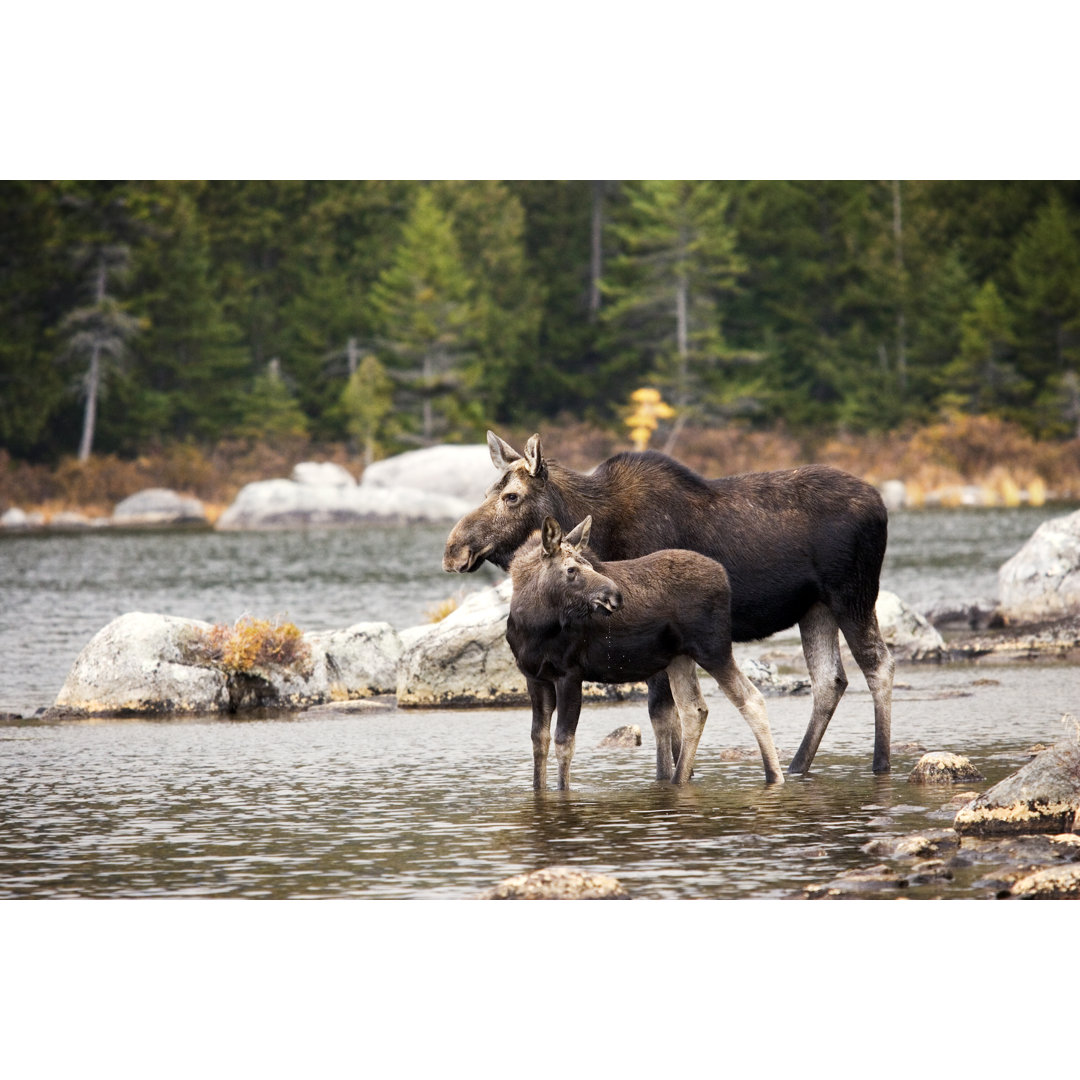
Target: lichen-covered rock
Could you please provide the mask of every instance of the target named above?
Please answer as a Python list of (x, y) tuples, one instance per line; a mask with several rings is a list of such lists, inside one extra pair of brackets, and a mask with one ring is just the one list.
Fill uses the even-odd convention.
[(401, 643), (395, 631), (386, 623), (364, 623), (342, 630), (303, 634), (302, 659), (290, 664), (255, 666), (243, 671), (228, 670), (208, 656), (204, 643), (212, 627), (206, 622), (165, 615), (135, 612), (118, 617), (96, 634), (78, 656), (56, 700), (53, 712), (68, 715), (159, 715), (231, 712), (251, 708), (293, 708), (393, 692)]
[(876, 613), (882, 637), (896, 656), (916, 661), (941, 660), (946, 656), (945, 642), (938, 631), (922, 616), (892, 592), (880, 590), (876, 604)]
[(1036, 622), (1080, 614), (1080, 509), (1074, 513), (1044, 521), (1020, 550), (999, 568), (1000, 613), (1011, 623)]
[(949, 752), (931, 752), (923, 755), (908, 776), (908, 781), (915, 784), (964, 783), (984, 780), (983, 775), (979, 771), (966, 757)]
[(641, 728), (637, 725), (624, 725), (614, 730), (602, 739), (598, 745), (603, 748), (624, 747), (636, 747), (642, 745), (642, 737)]
[(553, 866), (506, 879), (481, 897), (483, 899), (508, 900), (576, 900), (629, 899), (629, 895), (618, 880), (606, 875), (581, 871), (568, 866)]
[(1075, 829), (1080, 811), (1080, 741), (1071, 737), (1040, 753), (1016, 772), (982, 794), (958, 811), (953, 827), (960, 833), (980, 836), (1034, 833), (1061, 833)]
[(112, 516), (112, 523), (120, 526), (149, 525), (201, 524), (207, 521), (205, 509), (200, 499), (189, 496), (184, 496), (166, 488), (150, 488), (139, 492), (124, 499), (115, 506)]
[(444, 494), (408, 488), (381, 488), (373, 486), (337, 486), (315, 485), (284, 479), (275, 479), (247, 484), (215, 524), (219, 530), (248, 530), (298, 528), (308, 526), (345, 526), (373, 522), (417, 523), (422, 522), (453, 522), (473, 507), (467, 501)]
[(226, 674), (192, 658), (189, 646), (195, 635), (212, 629), (209, 623), (165, 615), (134, 612), (119, 616), (97, 633), (79, 654), (55, 702), (55, 710), (90, 716), (125, 714), (159, 715), (224, 711), (229, 708), (229, 689)]
[(365, 468), (360, 485), (367, 487), (387, 488), (402, 487), (456, 497), (468, 501), (470, 510), (483, 499), (487, 488), (499, 477), (492, 463), (491, 452), (486, 444), (473, 445), (440, 445), (408, 452), (373, 463)]

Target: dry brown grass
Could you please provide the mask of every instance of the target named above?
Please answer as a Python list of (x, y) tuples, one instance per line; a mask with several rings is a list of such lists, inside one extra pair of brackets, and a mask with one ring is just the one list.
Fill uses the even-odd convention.
[[(1043, 485), (1052, 499), (1080, 500), (1080, 439), (1063, 442), (1037, 442), (1016, 425), (991, 417), (954, 415), (927, 427), (874, 435), (833, 434), (816, 441), (802, 440), (780, 428), (762, 432), (737, 425), (683, 428), (675, 443), (672, 454), (706, 477), (791, 467), (815, 461), (839, 467), (877, 484), (897, 478), (925, 491), (972, 484), (1003, 493)], [(334, 461), (358, 476), (362, 466), (343, 444), (315, 445), (303, 437), (267, 444), (236, 440), (223, 442), (209, 450), (182, 443), (129, 461), (112, 455), (94, 456), (84, 464), (67, 458), (54, 468), (14, 461), (0, 448), (0, 512), (13, 504), (26, 510), (41, 509), (49, 516), (63, 510), (76, 510), (92, 516), (107, 516), (121, 499), (149, 487), (164, 487), (201, 498), (212, 521), (233, 500), (241, 487), (250, 482), (289, 475), (298, 462), (308, 460)], [(562, 417), (539, 428), (546, 453), (570, 468), (586, 471), (614, 453), (632, 448), (626, 433)], [(499, 434), (520, 450), (535, 428), (499, 428)], [(664, 449), (670, 430), (661, 430), (653, 437), (652, 448)]]
[(243, 615), (233, 626), (218, 624), (199, 634), (191, 644), (192, 651), (200, 659), (228, 672), (247, 673), (258, 668), (290, 668), (302, 670), (310, 670), (311, 649), (298, 628), (293, 623), (257, 619)]

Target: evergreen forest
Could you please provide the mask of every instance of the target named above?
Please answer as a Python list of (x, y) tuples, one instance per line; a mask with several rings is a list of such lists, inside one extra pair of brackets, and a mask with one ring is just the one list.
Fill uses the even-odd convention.
[(430, 443), (480, 441), (489, 425), (536, 426), (565, 416), (608, 427), (619, 424), (637, 387), (659, 388), (679, 424), (787, 430), (803, 438), (890, 432), (959, 414), (1000, 418), (1045, 441), (1080, 435), (1080, 181), (175, 181), (10, 181), (0, 184), (0, 447), (9, 459), (52, 464), (76, 454), (133, 456), (176, 444), (211, 445), (223, 439), (275, 440), (300, 434), (317, 443), (347, 443), (367, 460)]

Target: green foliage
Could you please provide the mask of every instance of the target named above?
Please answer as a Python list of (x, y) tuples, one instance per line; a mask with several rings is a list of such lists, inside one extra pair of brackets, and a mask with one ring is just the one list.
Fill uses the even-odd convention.
[[(688, 421), (775, 426), (815, 440), (846, 431), (883, 432), (933, 422), (948, 410), (985, 411), (1046, 437), (1069, 437), (1080, 420), (1080, 182), (820, 181), (6, 182), (0, 190), (0, 446), (17, 458), (52, 463), (72, 449), (80, 424), (98, 453), (128, 455), (190, 439), (206, 448), (231, 434), (355, 441), (368, 456), (436, 440), (480, 440), (487, 425), (537, 426), (561, 416), (618, 426), (618, 408), (634, 387), (655, 383)], [(372, 366), (348, 389), (364, 356), (377, 358), (392, 389)]]

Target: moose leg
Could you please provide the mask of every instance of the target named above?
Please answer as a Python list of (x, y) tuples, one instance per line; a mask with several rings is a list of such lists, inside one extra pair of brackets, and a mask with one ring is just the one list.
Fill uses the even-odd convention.
[(556, 705), (556, 691), (554, 683), (526, 677), (532, 708), (532, 726), (531, 730), (534, 770), (533, 785), (535, 790), (544, 790), (546, 786), (547, 759), (550, 740), (550, 720)]
[(764, 767), (766, 784), (780, 784), (785, 782), (769, 724), (765, 701), (761, 693), (739, 669), (731, 655), (711, 672), (730, 702), (736, 707), (752, 731), (759, 747)]
[(674, 659), (667, 669), (668, 680), (677, 711), (682, 734), (681, 747), (674, 769), (673, 782), (680, 785), (690, 782), (696, 752), (708, 713), (708, 709), (701, 691), (697, 675), (697, 665), (694, 659), (688, 656), (679, 656)]
[(582, 684), (580, 679), (564, 678), (556, 682), (556, 693), (558, 704), (558, 711), (555, 735), (555, 749), (558, 766), (558, 790), (569, 790), (571, 760), (573, 756), (577, 724), (579, 719), (582, 700)]
[(895, 663), (891, 653), (881, 636), (875, 612), (871, 610), (867, 619), (849, 624), (846, 619), (840, 625), (852, 654), (865, 677), (874, 702), (875, 724), (875, 736), (873, 762), (873, 773), (886, 773), (890, 771), (891, 703)]
[(648, 680), (648, 709), (656, 743), (656, 779), (662, 781), (669, 781), (673, 778), (675, 763), (680, 756), (682, 742), (681, 727), (667, 673), (662, 672)]
[(848, 684), (840, 656), (837, 620), (828, 607), (818, 602), (810, 608), (799, 623), (803, 650), (810, 676), (813, 699), (812, 716), (804, 737), (788, 768), (790, 775), (808, 772), (829, 722)]

